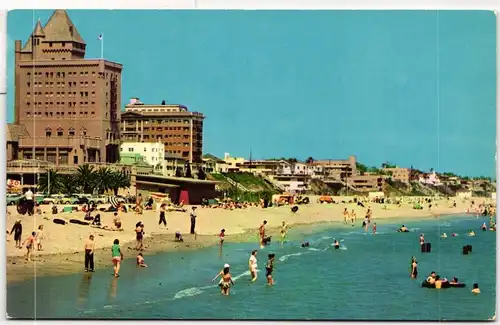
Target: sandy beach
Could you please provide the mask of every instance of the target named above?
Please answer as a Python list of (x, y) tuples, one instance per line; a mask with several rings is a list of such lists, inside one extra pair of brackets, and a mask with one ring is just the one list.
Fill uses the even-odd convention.
[[(7, 235), (7, 282), (20, 281), (36, 276), (62, 274), (83, 271), (83, 250), (84, 242), (92, 233), (95, 237), (96, 247), (95, 257), (96, 268), (111, 267), (109, 249), (114, 239), (119, 239), (125, 258), (136, 258), (134, 225), (141, 220), (145, 225), (145, 255), (176, 250), (201, 248), (218, 243), (218, 234), (222, 228), (226, 229), (226, 242), (257, 240), (257, 229), (263, 220), (267, 220), (268, 233), (275, 234), (282, 221), (286, 221), (290, 225), (309, 225), (319, 223), (342, 222), (344, 207), (350, 211), (354, 209), (357, 215), (357, 224), (363, 220), (368, 206), (373, 209), (373, 222), (382, 222), (397, 218), (404, 220), (433, 216), (457, 214), (465, 214), (473, 201), (477, 204), (490, 201), (483, 198), (467, 200), (455, 199), (435, 201), (431, 210), (426, 206), (421, 210), (415, 210), (409, 201), (417, 198), (406, 199), (404, 205), (370, 203), (363, 208), (354, 203), (324, 204), (316, 203), (316, 198), (310, 196), (312, 203), (306, 206), (301, 205), (297, 213), (292, 213), (289, 206), (273, 207), (265, 209), (254, 207), (243, 209), (229, 210), (198, 207), (196, 228), (197, 236), (189, 235), (190, 218), (189, 213), (192, 207), (186, 207), (189, 212), (167, 212), (168, 229), (158, 225), (158, 214), (156, 210), (144, 211), (142, 216), (133, 212), (119, 213), (124, 231), (111, 231), (74, 224), (59, 225), (52, 222), (53, 217), (48, 206), (42, 206), (43, 214), (30, 217), (18, 215), (15, 207), (8, 207), (7, 232), (11, 229), (16, 220), (22, 220), (23, 228), (23, 241), (40, 225), (44, 225), (43, 251), (36, 251), (31, 262), (26, 261), (24, 257), (26, 249), (16, 249), (12, 235)], [(84, 212), (60, 213), (57, 218), (68, 220), (73, 219), (83, 220)], [(101, 221), (103, 225), (111, 225), (113, 213), (101, 213)], [(183, 243), (174, 242), (174, 233), (179, 230), (185, 239)], [(353, 198), (343, 197), (334, 197), (336, 201), (348, 201)], [(452, 207), (454, 201), (458, 204)]]

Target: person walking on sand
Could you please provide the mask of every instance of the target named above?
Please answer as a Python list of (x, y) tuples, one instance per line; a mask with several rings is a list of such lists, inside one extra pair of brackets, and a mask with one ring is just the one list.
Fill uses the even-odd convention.
[(10, 234), (11, 236), (14, 231), (14, 237), (16, 248), (22, 248), (21, 239), (22, 241), (22, 226), (21, 221), (22, 220), (18, 219), (13, 226), (12, 230), (11, 230)]
[(94, 272), (94, 255), (95, 247), (94, 236), (90, 235), (84, 246), (85, 254), (85, 272)]
[(142, 214), (143, 212), (143, 198), (141, 193), (140, 192), (136, 199), (136, 205), (135, 210), (137, 214)]
[(262, 249), (265, 245), (264, 241), (265, 239), (265, 226), (267, 223), (267, 222), (265, 219), (259, 228), (259, 230), (260, 244)]
[(249, 266), (250, 274), (252, 278), (251, 281), (254, 282), (257, 280), (257, 261), (256, 257), (257, 253), (257, 250), (253, 250), (249, 259)]
[(26, 256), (26, 260), (28, 261), (32, 261), (31, 260), (32, 251), (36, 248), (35, 247), (36, 238), (35, 240), (36, 233), (32, 231), (31, 236), (29, 236), (23, 243), (23, 245), (26, 245), (27, 252)]
[(193, 205), (192, 210), (190, 213), (190, 224), (191, 222), (190, 230), (190, 234), (195, 234), (196, 219), (197, 217), (196, 210), (196, 206), (194, 206)]
[(115, 239), (112, 246), (111, 250), (112, 254), (112, 258), (114, 273), (114, 277), (117, 278), (119, 277), (119, 273), (121, 261), (123, 260), (123, 255), (120, 248), (119, 241), (118, 239)]
[(160, 208), (159, 219), (159, 225), (161, 225), (163, 223), (166, 229), (169, 229), (167, 228), (166, 213), (166, 204), (162, 204)]
[(42, 251), (42, 244), (44, 237), (44, 230), (43, 232), (44, 227), (43, 225), (39, 225), (38, 230), (36, 234), (36, 238), (37, 248), (38, 251)]

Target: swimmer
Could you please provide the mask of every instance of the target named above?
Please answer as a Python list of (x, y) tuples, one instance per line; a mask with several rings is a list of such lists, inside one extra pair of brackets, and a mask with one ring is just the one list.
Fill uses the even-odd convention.
[(484, 224), (481, 226), (482, 231), (486, 231), (487, 229), (486, 223), (482, 223)]
[(147, 267), (147, 264), (146, 266), (145, 261), (142, 253), (139, 253), (136, 258), (136, 266), (141, 267)]
[(375, 222), (372, 229), (373, 236), (374, 235), (376, 234), (377, 226)]
[(256, 257), (257, 253), (257, 250), (253, 250), (249, 259), (249, 267), (250, 273), (252, 278), (251, 281), (254, 282), (257, 280), (257, 261)]
[(423, 233), (421, 234), (420, 235), (419, 241), (421, 246), (424, 245), (425, 241), (424, 235)]
[(415, 280), (418, 274), (418, 270), (417, 268), (418, 264), (416, 258), (417, 257), (412, 257), (411, 266), (411, 270), (410, 277)]
[(456, 233), (452, 233), (452, 237), (456, 237), (458, 235)]
[(441, 236), (441, 238), (447, 238), (447, 234), (445, 233), (444, 232)]
[(219, 283), (219, 287), (221, 288), (221, 294), (224, 295), (229, 295), (230, 293), (230, 289), (231, 285), (234, 285), (231, 274), (229, 272), (229, 264), (225, 264), (223, 268), (212, 281), (213, 283), (218, 277), (222, 277)]
[(475, 232), (471, 230), (470, 229), (468, 235), (471, 236), (475, 236)]
[(302, 248), (309, 247), (310, 246), (309, 242), (305, 241), (307, 242), (302, 243), (301, 246)]
[(283, 243), (285, 242), (285, 238), (288, 231), (289, 227), (285, 222), (284, 220), (282, 223), (282, 225), (280, 231), (281, 239), (281, 243)]
[(472, 293), (477, 294), (481, 293), (481, 292), (478, 286), (478, 283), (474, 283), (473, 285), (473, 289), (471, 291)]
[(404, 225), (402, 225), (400, 229), (399, 228), (398, 232), (409, 232), (408, 228)]
[(435, 283), (434, 281), (435, 287), (437, 289), (441, 289), (442, 283), (443, 281), (441, 280), (439, 275), (437, 275), (435, 279)]
[(269, 254), (268, 256), (268, 260), (266, 264), (266, 276), (268, 281), (268, 285), (271, 286), (274, 284), (274, 279), (273, 281), (272, 273), (274, 269), (274, 262), (275, 254)]
[(369, 222), (369, 221), (366, 217), (364, 221), (363, 222), (363, 226), (366, 233), (368, 228)]
[(335, 249), (339, 249), (340, 248), (340, 244), (335, 238), (334, 243), (334, 247)]
[(450, 284), (458, 284), (459, 282), (458, 283), (458, 278), (457, 277), (453, 277), (452, 281), (450, 281)]
[(427, 278), (426, 281), (431, 284), (434, 284), (436, 280), (436, 274), (433, 270)]

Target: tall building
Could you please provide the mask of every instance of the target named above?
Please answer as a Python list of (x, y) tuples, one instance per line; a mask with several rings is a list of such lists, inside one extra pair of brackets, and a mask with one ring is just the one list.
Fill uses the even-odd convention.
[(19, 158), (44, 160), (60, 165), (76, 165), (87, 162), (115, 162), (119, 160), (121, 91), (121, 79), (122, 65), (102, 59), (85, 59), (86, 44), (65, 10), (55, 10), (44, 27), (39, 20), (33, 32), (23, 47), (21, 40), (15, 40), (15, 123), (25, 126), (29, 134), (18, 138)]
[(129, 104), (125, 105), (125, 111), (121, 116), (121, 133), (122, 141), (151, 142), (155, 142), (162, 141), (165, 147), (165, 153), (170, 154), (176, 157), (185, 159), (191, 163), (202, 163), (203, 123), (205, 116), (201, 113), (188, 111), (186, 106), (175, 104), (169, 104), (151, 105), (140, 102), (138, 98), (132, 98)]

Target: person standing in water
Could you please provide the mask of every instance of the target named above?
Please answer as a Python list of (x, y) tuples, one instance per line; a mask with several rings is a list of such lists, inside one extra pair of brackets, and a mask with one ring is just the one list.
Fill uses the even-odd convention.
[(256, 257), (257, 253), (257, 250), (253, 250), (249, 259), (249, 268), (252, 279), (251, 281), (254, 282), (257, 280), (257, 261)]
[(211, 281), (214, 282), (218, 277), (222, 277), (219, 283), (219, 287), (221, 288), (221, 294), (224, 295), (229, 295), (230, 293), (230, 289), (231, 285), (235, 285), (232, 279), (232, 275), (229, 272), (229, 268), (230, 268), (229, 264), (225, 264), (223, 270), (219, 272), (215, 278)]
[(114, 241), (111, 249), (112, 253), (112, 258), (114, 273), (114, 277), (117, 278), (119, 277), (119, 273), (121, 261), (123, 260), (123, 255), (120, 248), (119, 241), (120, 240), (116, 239)]
[(90, 235), (88, 240), (86, 241), (84, 246), (85, 254), (85, 272), (94, 272), (94, 253), (95, 247), (94, 236)]
[(356, 214), (353, 208), (350, 215), (352, 227), (354, 227), (354, 224), (356, 220)]
[(375, 222), (373, 225), (372, 232), (373, 230), (373, 235), (375, 235), (376, 234), (377, 226)]
[(345, 208), (343, 213), (344, 219), (344, 223), (346, 224), (348, 223), (349, 213), (347, 208)]
[(285, 222), (284, 220), (282, 223), (282, 224), (280, 232), (281, 238), (281, 242), (283, 243), (285, 242), (285, 238), (288, 231), (289, 227)]
[(424, 245), (425, 241), (424, 235), (423, 232), (420, 236), (419, 243), (420, 241), (420, 246)]
[(264, 248), (265, 244), (264, 242), (265, 236), (265, 226), (267, 223), (267, 221), (265, 219), (259, 228), (259, 232), (260, 242), (261, 248)]
[(220, 239), (220, 245), (222, 248), (223, 242), (224, 244), (225, 234), (225, 229), (221, 229), (221, 231), (219, 235)]
[(411, 266), (410, 265), (411, 269), (410, 276), (412, 279), (416, 279), (416, 278), (418, 274), (418, 270), (417, 268), (418, 264), (416, 258), (417, 257), (412, 257)]
[(266, 275), (268, 283), (269, 287), (270, 286), (274, 285), (274, 281), (272, 275), (272, 273), (274, 269), (274, 264), (275, 254), (268, 254), (268, 260), (266, 264)]

